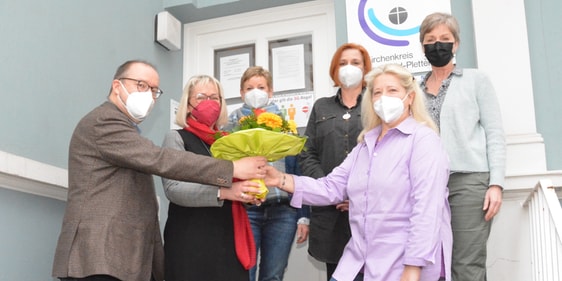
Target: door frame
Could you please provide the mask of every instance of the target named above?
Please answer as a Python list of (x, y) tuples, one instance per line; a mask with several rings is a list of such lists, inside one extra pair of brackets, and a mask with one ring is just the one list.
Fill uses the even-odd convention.
[(255, 63), (270, 70), (268, 46), (269, 41), (305, 35), (312, 35), (313, 63), (313, 86), (315, 99), (333, 95), (334, 90), (329, 73), (329, 65), (336, 48), (336, 34), (334, 8), (333, 0), (318, 0), (260, 10), (185, 24), (184, 28), (183, 85), (192, 76), (198, 74), (214, 75), (214, 50), (250, 44), (255, 44)]

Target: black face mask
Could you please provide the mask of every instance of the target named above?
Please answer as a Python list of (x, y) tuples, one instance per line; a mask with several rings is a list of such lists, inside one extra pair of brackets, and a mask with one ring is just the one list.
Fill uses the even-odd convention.
[(450, 62), (453, 57), (452, 48), (453, 50), (453, 43), (449, 42), (440, 42), (438, 41), (433, 44), (427, 44), (423, 45), (425, 51), (425, 55), (431, 65), (438, 67), (444, 66)]

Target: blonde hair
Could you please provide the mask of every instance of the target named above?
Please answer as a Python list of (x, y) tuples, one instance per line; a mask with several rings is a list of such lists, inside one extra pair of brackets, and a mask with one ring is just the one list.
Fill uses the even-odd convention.
[(183, 93), (177, 110), (176, 117), (176, 124), (184, 128), (187, 126), (186, 119), (191, 113), (188, 108), (190, 98), (194, 95), (199, 94), (193, 92), (194, 87), (198, 85), (204, 85), (211, 84), (215, 85), (218, 90), (220, 98), (221, 111), (218, 119), (215, 125), (219, 128), (224, 125), (228, 122), (228, 115), (226, 105), (226, 101), (224, 97), (223, 89), (219, 81), (213, 77), (206, 75), (197, 75), (191, 77), (183, 89)]
[(425, 106), (425, 99), (422, 91), (412, 75), (407, 69), (397, 64), (387, 64), (374, 68), (364, 77), (367, 84), (366, 92), (363, 96), (361, 106), (361, 116), (363, 128), (358, 137), (358, 142), (362, 142), (366, 133), (381, 124), (381, 119), (375, 112), (373, 106), (373, 96), (374, 80), (381, 75), (393, 75), (399, 79), (401, 86), (405, 88), (407, 94), (414, 92), (413, 100), (410, 109), (410, 115), (417, 121), (438, 132), (438, 129), (428, 112)]

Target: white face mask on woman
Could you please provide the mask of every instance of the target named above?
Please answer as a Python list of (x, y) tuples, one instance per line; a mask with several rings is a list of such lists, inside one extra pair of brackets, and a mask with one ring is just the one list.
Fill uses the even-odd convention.
[(354, 87), (358, 85), (362, 82), (363, 75), (363, 71), (358, 67), (349, 64), (339, 68), (338, 72), (339, 79), (341, 83), (343, 88), (347, 88)]
[(244, 95), (244, 100), (245, 104), (253, 108), (261, 108), (267, 105), (269, 101), (269, 94), (266, 92), (262, 90), (255, 88), (248, 92)]
[(401, 116), (404, 111), (404, 105), (403, 103), (409, 94), (406, 94), (403, 99), (396, 97), (391, 97), (383, 95), (378, 100), (374, 102), (374, 111), (384, 122), (388, 124), (393, 122), (397, 120)]
[(118, 94), (119, 99), (124, 106), (127, 110), (129, 114), (135, 121), (140, 122), (144, 120), (151, 110), (154, 104), (153, 94), (150, 88), (145, 92), (137, 92), (129, 93), (122, 83), (119, 81), (123, 89), (124, 89), (128, 96), (126, 104), (125, 105)]

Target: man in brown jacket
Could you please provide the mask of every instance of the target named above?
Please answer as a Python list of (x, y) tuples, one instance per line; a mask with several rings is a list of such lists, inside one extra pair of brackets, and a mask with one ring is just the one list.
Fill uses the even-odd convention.
[[(117, 69), (107, 101), (83, 117), (76, 127), (70, 143), (68, 171), (69, 177), (68, 200), (56, 251), (52, 275), (63, 280), (106, 280), (163, 281), (163, 251), (158, 216), (158, 208), (152, 175), (173, 179), (226, 187), (231, 186), (233, 177), (243, 179), (264, 178), (266, 159), (262, 157), (251, 157), (232, 162), (199, 155), (188, 152), (158, 147), (139, 134), (137, 126), (147, 116), (156, 100), (163, 93), (159, 88), (159, 76), (153, 65), (143, 61), (127, 61)], [(245, 192), (257, 192), (257, 184), (247, 180)], [(241, 202), (256, 202), (254, 197), (241, 192)]]

